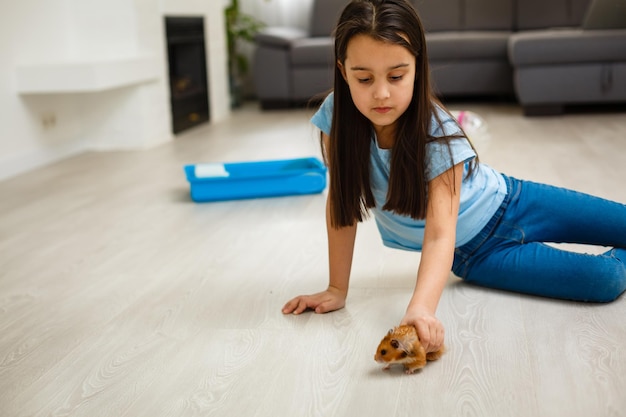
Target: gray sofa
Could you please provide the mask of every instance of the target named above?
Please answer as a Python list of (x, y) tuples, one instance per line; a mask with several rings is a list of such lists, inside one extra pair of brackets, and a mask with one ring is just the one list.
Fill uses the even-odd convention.
[(253, 61), (253, 73), (256, 93), (263, 109), (287, 107), (304, 103), (316, 95), (332, 88), (334, 71), (334, 45), (331, 33), (341, 11), (349, 0), (313, 0), (309, 31), (286, 27), (265, 27), (256, 36), (256, 45)]
[[(515, 96), (528, 115), (560, 113), (565, 105), (578, 104), (626, 102), (626, 29), (602, 30), (582, 30), (581, 23), (591, 0), (413, 0), (427, 31), (427, 41), (433, 84), (436, 92), (444, 98), (487, 96)], [(263, 109), (299, 105), (332, 87), (333, 67), (333, 42), (331, 30), (347, 0), (314, 0), (308, 33), (299, 29), (267, 27), (257, 35), (254, 62), (254, 80), (257, 95)]]

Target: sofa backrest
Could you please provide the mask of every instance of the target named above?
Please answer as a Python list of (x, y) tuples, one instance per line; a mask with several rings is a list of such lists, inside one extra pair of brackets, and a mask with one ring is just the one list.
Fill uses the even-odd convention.
[(516, 30), (540, 29), (558, 27), (569, 27), (581, 25), (586, 11), (592, 0), (516, 0)]
[(461, 13), (460, 0), (412, 0), (412, 4), (417, 10), (426, 31), (452, 31), (461, 30), (463, 25), (463, 18)]
[(580, 26), (591, 0), (411, 0), (420, 15), (426, 30), (430, 32), (456, 30), (515, 30), (542, 29), (555, 27)]
[[(517, 30), (540, 29), (556, 27), (580, 26), (591, 0), (411, 0), (418, 12), (427, 31), (431, 32), (442, 31), (483, 30)], [(349, 0), (313, 0), (309, 35), (313, 37), (330, 36), (341, 12)]]
[(330, 36), (337, 22), (341, 12), (349, 0), (313, 0), (309, 32), (311, 37), (325, 37)]
[(418, 12), (425, 27), (428, 32), (444, 31), (481, 30), (512, 30), (514, 26), (514, 0), (411, 0)]
[(512, 30), (514, 26), (514, 6), (515, 0), (461, 0), (464, 18), (464, 30)]

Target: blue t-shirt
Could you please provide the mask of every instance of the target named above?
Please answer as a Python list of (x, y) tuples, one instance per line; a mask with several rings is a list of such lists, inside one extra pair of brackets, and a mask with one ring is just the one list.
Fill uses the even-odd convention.
[[(450, 152), (446, 143), (432, 142), (428, 143), (426, 149), (426, 178), (430, 181), (459, 163), (464, 163), (464, 173), (460, 197), (460, 205), (456, 233), (456, 248), (471, 240), (488, 222), (500, 206), (507, 192), (507, 187), (503, 176), (487, 165), (479, 163), (471, 176), (466, 175), (469, 163), (476, 155), (466, 138), (450, 140)], [(409, 216), (401, 215), (382, 209), (386, 202), (390, 168), (391, 150), (379, 148), (375, 134), (372, 138), (370, 150), (370, 182), (376, 205), (372, 210), (384, 244), (389, 247), (417, 251), (422, 249), (424, 235), (425, 221), (413, 219)], [(310, 121), (329, 136), (332, 122), (333, 97), (332, 92), (326, 99)], [(445, 112), (439, 108), (441, 127), (433, 116), (431, 136), (438, 137), (462, 133), (457, 122)]]

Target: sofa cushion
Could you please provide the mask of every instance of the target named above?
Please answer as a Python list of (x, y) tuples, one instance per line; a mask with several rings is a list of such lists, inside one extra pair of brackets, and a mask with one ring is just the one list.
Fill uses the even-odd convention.
[(429, 59), (434, 61), (439, 60), (485, 59), (490, 59), (507, 60), (507, 44), (512, 32), (490, 31), (465, 31), (463, 32), (440, 32), (428, 33), (426, 37)]
[(509, 41), (509, 57), (512, 64), (517, 67), (522, 66), (553, 64), (576, 63), (594, 62), (599, 63), (606, 62), (626, 62), (626, 29), (588, 31), (580, 29), (562, 30), (552, 30), (532, 31), (514, 34)]
[(299, 66), (331, 66), (332, 68), (334, 57), (334, 38), (328, 37), (318, 37), (316, 38), (307, 38), (295, 40), (291, 46), (291, 51), (290, 55), (291, 59), (291, 63), (294, 67)]

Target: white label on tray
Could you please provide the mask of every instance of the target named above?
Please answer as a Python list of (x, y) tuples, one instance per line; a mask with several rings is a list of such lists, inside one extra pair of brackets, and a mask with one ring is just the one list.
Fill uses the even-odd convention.
[(198, 178), (223, 177), (229, 177), (229, 172), (225, 168), (224, 164), (218, 163), (207, 163), (203, 164), (195, 164), (195, 176)]

